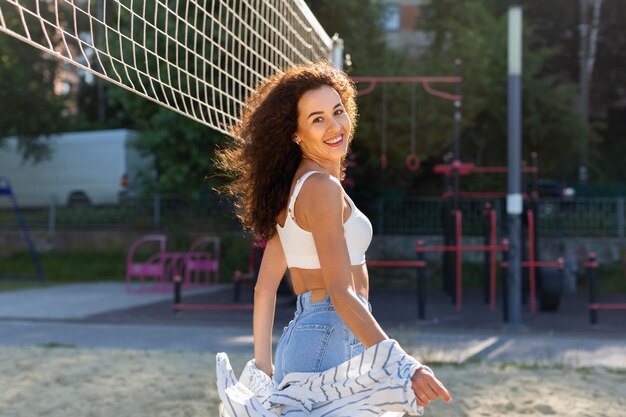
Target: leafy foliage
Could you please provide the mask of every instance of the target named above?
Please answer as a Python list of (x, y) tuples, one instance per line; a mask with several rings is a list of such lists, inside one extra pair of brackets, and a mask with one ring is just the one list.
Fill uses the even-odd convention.
[[(362, 23), (340, 33), (346, 34), (346, 50), (352, 53), (350, 43), (366, 44), (367, 48), (356, 47), (352, 61), (366, 63), (353, 69), (352, 75), (410, 75), (449, 76), (455, 73), (454, 60), (461, 57), (463, 81), (462, 159), (482, 165), (505, 165), (507, 128), (507, 25), (506, 8), (498, 1), (455, 0), (441, 0), (424, 7), (417, 28), (427, 34), (432, 43), (424, 55), (418, 56), (393, 52), (380, 45), (376, 36), (382, 36), (382, 30), (370, 27), (380, 23), (380, 19), (371, 19), (368, 27), (358, 16), (353, 19)], [(411, 173), (403, 165), (410, 148), (410, 85), (388, 85), (388, 102), (383, 103), (380, 85), (371, 95), (360, 97), (361, 120), (354, 145), (358, 166), (355, 174), (358, 184), (368, 184), (368, 192), (421, 194), (440, 191), (438, 180), (429, 174), (430, 166), (453, 148), (453, 107), (451, 102), (425, 94), (420, 86), (417, 91), (418, 110), (416, 116), (418, 154), (427, 163), (417, 173)], [(531, 151), (539, 151), (542, 176), (571, 179), (575, 174), (579, 142), (586, 131), (577, 114), (575, 85), (551, 66), (560, 52), (558, 48), (548, 45), (526, 19), (524, 41), (523, 96), (523, 153), (528, 160)], [(334, 19), (361, 13), (382, 13), (367, 2), (359, 2), (358, 12), (347, 6), (321, 7), (315, 12), (324, 27), (332, 28)], [(474, 190), (503, 189), (505, 178), (478, 176), (462, 180)], [(385, 104), (388, 115), (387, 127), (389, 168), (381, 173), (379, 159), (383, 125), (382, 116)], [(454, 92), (453, 86), (437, 85), (438, 89)], [(346, 1), (340, 3), (352, 6), (356, 2)], [(370, 57), (381, 56), (382, 60)]]
[[(0, 138), (11, 136), (19, 137), (18, 147), (24, 158), (36, 161), (47, 158), (50, 152), (46, 139), (39, 136), (63, 131), (65, 119), (63, 115), (65, 97), (54, 95), (53, 84), (59, 65), (58, 61), (43, 57), (40, 51), (25, 43), (7, 35), (0, 33), (0, 79), (2, 83), (0, 90)], [(4, 17), (8, 27), (18, 26), (20, 17), (10, 8), (6, 8)], [(31, 36), (35, 39), (43, 38), (41, 27), (35, 26), (30, 29)]]

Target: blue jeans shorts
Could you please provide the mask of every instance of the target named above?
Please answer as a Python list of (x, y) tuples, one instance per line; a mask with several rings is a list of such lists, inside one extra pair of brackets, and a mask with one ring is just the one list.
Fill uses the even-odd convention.
[[(334, 309), (328, 293), (323, 300), (311, 303), (311, 291), (299, 295), (297, 299), (297, 307), (294, 317), (284, 329), (276, 347), (274, 362), (274, 371), (273, 380), (275, 384), (280, 383), (285, 375), (292, 372), (321, 372), (336, 366), (362, 353), (365, 348), (345, 324)], [(358, 298), (372, 311), (371, 304), (359, 294)]]

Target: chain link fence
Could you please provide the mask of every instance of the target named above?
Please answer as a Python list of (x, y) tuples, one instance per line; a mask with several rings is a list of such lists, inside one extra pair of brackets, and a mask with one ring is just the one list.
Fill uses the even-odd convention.
[[(29, 228), (35, 230), (100, 230), (115, 229), (156, 230), (176, 227), (185, 230), (212, 230), (235, 231), (241, 228), (234, 216), (232, 203), (229, 199), (210, 196), (192, 200), (171, 196), (154, 196), (146, 198), (125, 199), (119, 205), (73, 207), (59, 206), (53, 203), (46, 207), (22, 209), (22, 213)], [(626, 232), (625, 197), (599, 198), (581, 197), (574, 200), (554, 198), (543, 198), (538, 204), (538, 230), (542, 236), (575, 236), (624, 237)], [(384, 198), (356, 203), (372, 222), (375, 234), (435, 235), (443, 233), (443, 215), (448, 206), (441, 198), (406, 197), (402, 198)], [(495, 208), (497, 214), (498, 234), (503, 237), (506, 233), (506, 202), (502, 199), (461, 199), (458, 204), (463, 214), (463, 234), (468, 235), (483, 235), (485, 228), (485, 205)], [(19, 228), (19, 223), (13, 210), (5, 205), (0, 211), (0, 230), (15, 230)]]
[[(587, 197), (578, 199), (543, 198), (538, 202), (536, 223), (540, 234), (544, 236), (573, 236), (624, 237), (626, 232), (625, 198), (593, 198)], [(408, 197), (403, 199), (381, 199), (362, 209), (370, 219), (377, 234), (435, 235), (443, 233), (444, 210), (449, 210), (446, 201), (438, 198)], [(463, 234), (468, 235), (482, 235), (485, 230), (485, 207), (496, 209), (498, 234), (503, 237), (506, 233), (507, 216), (506, 211), (506, 201), (502, 199), (459, 199), (459, 208), (462, 212), (463, 224)]]

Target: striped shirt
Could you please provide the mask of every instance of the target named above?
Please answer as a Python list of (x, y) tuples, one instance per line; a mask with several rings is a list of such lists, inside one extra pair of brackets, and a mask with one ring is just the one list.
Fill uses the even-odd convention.
[(402, 417), (406, 412), (410, 415), (421, 415), (424, 408), (417, 405), (415, 395), (412, 389), (411, 376), (422, 366), (417, 360), (406, 353), (394, 339), (388, 339), (370, 347), (361, 354), (335, 367), (322, 372), (312, 373), (300, 372), (287, 374), (277, 387), (270, 377), (255, 366), (253, 358), (248, 362), (238, 380), (236, 379), (227, 355), (223, 352), (217, 354), (216, 360), (218, 392), (221, 400), (220, 409), (220, 417), (274, 417), (279, 416), (300, 417), (304, 416), (319, 417)]

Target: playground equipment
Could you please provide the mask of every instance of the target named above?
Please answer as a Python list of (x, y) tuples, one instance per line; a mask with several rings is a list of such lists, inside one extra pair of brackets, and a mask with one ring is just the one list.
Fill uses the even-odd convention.
[(236, 270), (233, 277), (234, 287), (234, 297), (233, 301), (236, 303), (240, 302), (241, 291), (243, 283), (250, 283), (254, 288), (260, 268), (260, 265), (267, 242), (259, 237), (255, 235), (249, 255), (248, 270), (247, 272)]
[(12, 190), (11, 183), (8, 177), (0, 176), (0, 196), (6, 196), (10, 198), (13, 210), (15, 215), (18, 220), (23, 237), (27, 245), (30, 256), (37, 273), (35, 276), (0, 276), (0, 279), (36, 279), (44, 281), (45, 277), (42, 266), (29, 233), (29, 230), (22, 214), (16, 198)]
[[(417, 242), (416, 251), (420, 260), (424, 259), (420, 254), (428, 252), (437, 252), (453, 254), (455, 268), (454, 273), (454, 289), (452, 298), (457, 312), (462, 310), (463, 273), (462, 266), (462, 253), (467, 252), (481, 252), (485, 254), (485, 301), (489, 303), (490, 310), (495, 312), (496, 282), (496, 253), (502, 252), (501, 268), (505, 270), (508, 266), (507, 262), (508, 240), (503, 240), (499, 246), (496, 242), (496, 214), (494, 209), (489, 209), (486, 214), (489, 220), (486, 235), (488, 239), (484, 245), (462, 245), (462, 213), (459, 209), (452, 212), (455, 233), (453, 245), (425, 246), (423, 239)], [(531, 313), (536, 314), (538, 298), (540, 310), (555, 310), (558, 306), (561, 294), (562, 280), (560, 273), (555, 276), (551, 269), (563, 270), (564, 263), (562, 257), (554, 261), (540, 261), (536, 260), (534, 214), (532, 210), (527, 210), (526, 214), (528, 225), (528, 240), (529, 244), (528, 259), (522, 262), (522, 268), (526, 268), (529, 273), (529, 296)], [(502, 281), (504, 317), (505, 321), (508, 320), (506, 306), (507, 306), (506, 279), (504, 273)], [(417, 267), (423, 268), (425, 264)]]
[(417, 261), (366, 261), (367, 267), (387, 267), (418, 268), (416, 297), (417, 301), (418, 317), (420, 319), (425, 319), (426, 315), (426, 302), (427, 298), (426, 293), (426, 283), (425, 272), (426, 262), (424, 261), (422, 252), (417, 252)]
[[(172, 291), (174, 284), (174, 278), (179, 277), (185, 288), (190, 288), (212, 284), (219, 282), (220, 239), (216, 237), (208, 236), (202, 237), (194, 241), (186, 252), (167, 252), (166, 247), (166, 236), (158, 234), (159, 235), (146, 235), (135, 241), (128, 251), (126, 273), (126, 291), (131, 294), (164, 293)], [(136, 261), (137, 253), (140, 247), (143, 249), (157, 243), (158, 251), (143, 261)]]
[(174, 277), (174, 299), (172, 307), (174, 311), (187, 310), (204, 311), (227, 310), (253, 310), (253, 304), (237, 304), (240, 300), (242, 285), (245, 283), (255, 284), (259, 271), (262, 258), (267, 242), (259, 237), (255, 235), (250, 252), (247, 272), (243, 272), (238, 270), (234, 272), (233, 280), (234, 284), (234, 295), (233, 304), (186, 304), (182, 302), (182, 296), (181, 279), (177, 276)]
[(220, 255), (220, 238), (212, 236), (206, 236), (198, 239), (193, 242), (188, 251), (188, 255), (184, 257), (184, 281), (188, 287), (192, 287), (207, 284), (218, 283), (220, 279), (219, 267)]
[[(471, 199), (478, 198), (506, 198), (506, 192), (460, 192), (459, 187), (459, 177), (473, 174), (504, 174), (508, 173), (508, 168), (499, 166), (483, 167), (470, 163), (464, 163), (448, 154), (444, 160), (445, 164), (436, 165), (433, 172), (444, 175), (444, 191), (442, 195), (445, 202), (443, 211), (444, 237), (444, 246), (450, 247), (454, 246), (457, 238), (456, 224), (459, 208), (459, 198)], [(528, 245), (528, 250), (524, 247), (524, 252), (528, 252), (528, 261), (531, 265), (539, 259), (536, 253), (538, 237), (536, 230), (537, 217), (535, 214), (537, 210), (538, 156), (536, 152), (531, 152), (531, 166), (523, 162), (522, 172), (531, 175), (529, 192), (523, 196), (529, 208), (526, 212), (525, 222)], [(487, 287), (495, 288), (495, 255), (492, 250), (495, 244), (495, 225), (497, 213), (490, 211), (485, 230), (491, 230), (486, 237), (485, 247), (473, 249), (485, 252), (485, 269), (490, 268), (489, 273), (485, 272), (485, 282), (484, 286), (485, 302), (489, 302), (492, 310), (494, 309), (493, 300), (494, 296)], [(443, 251), (444, 276), (443, 285), (445, 292), (452, 296), (453, 302), (458, 302), (456, 294), (458, 287), (458, 268), (459, 256), (453, 257), (451, 251)], [(546, 283), (542, 288), (542, 310), (549, 310), (558, 308), (558, 295), (553, 294), (549, 297), (546, 292), (549, 287), (553, 293), (556, 288), (556, 284), (560, 284), (561, 277), (548, 270), (541, 270), (539, 274)], [(529, 294), (534, 295), (537, 272), (535, 266), (527, 270), (530, 275), (524, 282), (533, 287)], [(533, 295), (530, 299), (532, 312), (536, 312), (535, 299)], [(528, 301), (528, 289), (524, 288), (524, 302)], [(548, 280), (557, 280), (558, 282), (548, 284)], [(489, 252), (489, 260), (486, 259)]]
[[(387, 84), (392, 83), (412, 83), (411, 96), (411, 110), (410, 151), (405, 160), (405, 165), (408, 170), (415, 171), (420, 167), (421, 163), (420, 159), (416, 152), (416, 134), (415, 117), (413, 117), (416, 111), (416, 96), (415, 85), (420, 83), (428, 94), (448, 100), (453, 101), (455, 110), (454, 114), (455, 134), (455, 142), (460, 141), (460, 131), (462, 98), (461, 91), (462, 77), (460, 76), (461, 60), (457, 59), (455, 63), (457, 75), (452, 77), (373, 77), (369, 76), (353, 77), (352, 80), (357, 83), (370, 83), (366, 88), (358, 91), (358, 95), (361, 96), (371, 93), (376, 87), (378, 83), (382, 84), (382, 109), (381, 146), (381, 169), (384, 170), (388, 167), (387, 152)], [(454, 84), (456, 89), (455, 94), (452, 94), (432, 88), (431, 83)]]
[(588, 280), (589, 298), (588, 308), (589, 312), (590, 322), (592, 324), (598, 324), (598, 311), (603, 310), (626, 310), (626, 303), (601, 303), (597, 302), (597, 269), (599, 265), (596, 254), (594, 252), (590, 252), (587, 257), (587, 262), (584, 263), (586, 270)]
[(253, 304), (186, 304), (182, 302), (182, 280), (180, 275), (174, 276), (174, 301), (171, 308), (176, 312), (183, 310), (199, 311), (232, 310), (253, 310)]
[[(136, 294), (140, 293), (161, 292), (167, 280), (165, 272), (165, 259), (163, 255), (166, 251), (166, 236), (162, 235), (146, 235), (135, 241), (129, 250), (127, 255), (126, 278), (126, 292)], [(135, 255), (140, 246), (144, 246), (149, 242), (156, 242), (159, 248), (158, 252), (142, 262), (134, 261)], [(139, 288), (136, 288), (133, 278), (139, 279)], [(146, 287), (147, 284), (146, 279), (151, 279), (149, 288)]]

